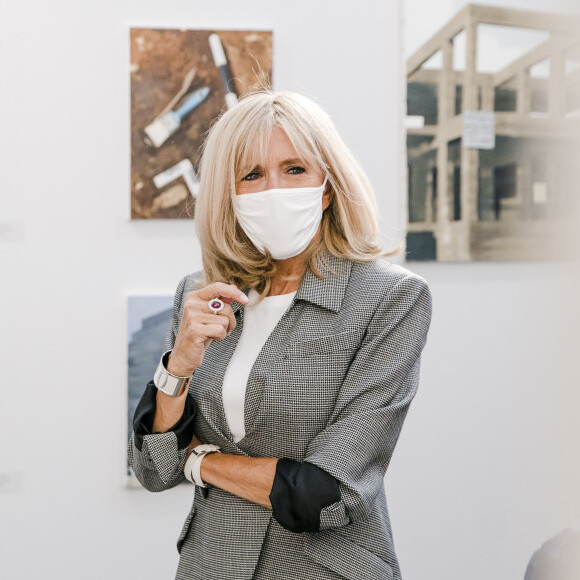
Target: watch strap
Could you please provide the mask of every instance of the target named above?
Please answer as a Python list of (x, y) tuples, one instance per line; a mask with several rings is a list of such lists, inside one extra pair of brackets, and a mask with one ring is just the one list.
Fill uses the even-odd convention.
[(205, 456), (209, 452), (204, 452), (196, 456), (192, 466), (191, 477), (196, 486), (206, 488), (207, 486), (203, 481), (201, 477), (201, 462)]
[(185, 463), (183, 471), (185, 476), (187, 480), (194, 484), (196, 483), (193, 479), (192, 474), (192, 470), (193, 464), (197, 457), (197, 455), (196, 454), (192, 452)]
[(197, 486), (203, 488), (209, 487), (203, 481), (201, 477), (201, 463), (206, 454), (217, 452), (221, 452), (219, 446), (211, 444), (203, 444), (194, 448), (184, 467), (184, 474), (186, 478)]

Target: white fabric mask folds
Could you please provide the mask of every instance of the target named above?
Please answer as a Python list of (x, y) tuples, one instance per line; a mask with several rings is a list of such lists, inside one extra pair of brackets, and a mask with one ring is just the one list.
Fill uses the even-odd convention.
[(316, 233), (322, 217), (322, 198), (327, 180), (321, 186), (306, 188), (278, 188), (255, 193), (236, 195), (234, 201), (236, 216), (241, 226), (254, 245), (264, 254), (266, 248), (274, 259), (286, 259), (297, 255), (304, 251)]

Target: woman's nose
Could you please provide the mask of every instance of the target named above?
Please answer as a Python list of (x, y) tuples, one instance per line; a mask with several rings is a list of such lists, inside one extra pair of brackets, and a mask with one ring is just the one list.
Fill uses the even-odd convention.
[(280, 177), (275, 174), (268, 174), (266, 177), (266, 181), (265, 185), (267, 190), (273, 189), (277, 189), (281, 187), (281, 183), (279, 178)]

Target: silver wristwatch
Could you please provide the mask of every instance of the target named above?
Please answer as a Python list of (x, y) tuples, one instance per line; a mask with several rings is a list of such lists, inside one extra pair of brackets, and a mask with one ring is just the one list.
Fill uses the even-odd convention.
[(192, 377), (182, 377), (176, 376), (168, 372), (167, 367), (169, 356), (172, 351), (168, 350), (162, 355), (154, 375), (153, 381), (157, 389), (173, 397), (180, 395), (187, 387)]

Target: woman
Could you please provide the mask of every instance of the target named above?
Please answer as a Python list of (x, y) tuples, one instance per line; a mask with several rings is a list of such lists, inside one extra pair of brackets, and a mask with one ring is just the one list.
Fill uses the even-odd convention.
[(134, 431), (128, 446), (129, 459), (140, 482), (151, 491), (166, 490), (189, 478), (198, 489), (177, 544), (180, 555), (177, 579), (377, 579), (401, 577), (392, 539), (383, 479), (405, 416), (418, 385), (420, 360), (431, 318), (431, 294), (424, 279), (387, 260), (378, 240), (376, 203), (367, 178), (339, 136), (327, 114), (307, 98), (291, 93), (263, 91), (247, 96), (219, 119), (208, 135), (202, 156), (200, 190), (196, 206), (196, 223), (203, 256), (203, 271), (183, 277), (176, 291), (173, 320), (154, 381), (149, 383), (135, 414)]

